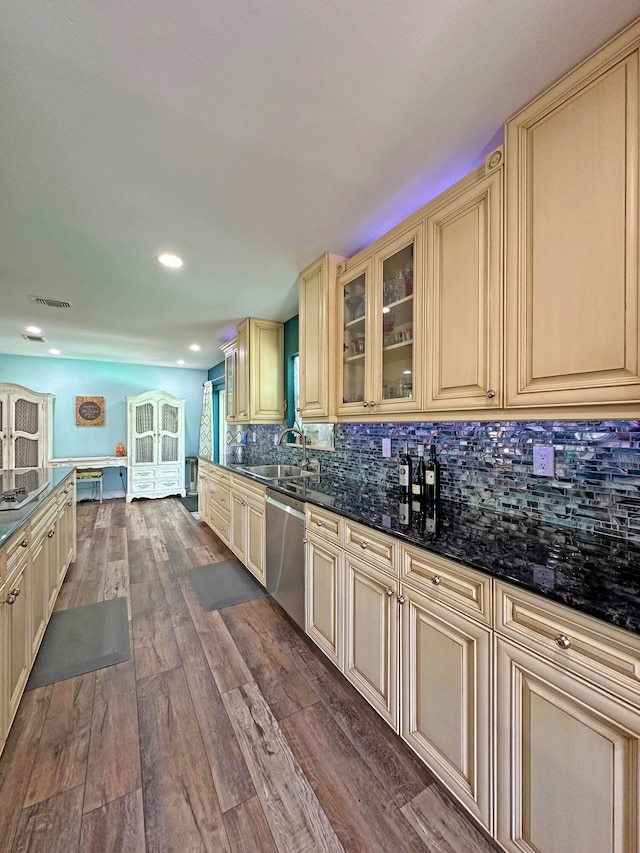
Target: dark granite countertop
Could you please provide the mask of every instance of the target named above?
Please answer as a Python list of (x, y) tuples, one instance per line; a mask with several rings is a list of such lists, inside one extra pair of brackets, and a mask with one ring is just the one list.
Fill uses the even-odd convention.
[(2, 489), (23, 485), (29, 492), (33, 489), (39, 493), (33, 499), (18, 509), (12, 509), (5, 511), (0, 511), (0, 547), (4, 547), (15, 533), (41, 508), (43, 504), (57, 489), (64, 480), (73, 472), (74, 468), (70, 467), (55, 467), (51, 468), (42, 468), (6, 470), (0, 470), (0, 480), (3, 484)]
[(341, 515), (503, 580), (507, 581), (632, 632), (640, 634), (640, 547), (619, 538), (590, 534), (567, 527), (550, 525), (448, 501), (440, 501), (435, 515), (410, 511), (409, 523), (400, 523), (406, 511), (400, 491), (366, 486), (359, 482), (322, 475), (291, 480), (269, 481), (266, 485), (335, 512)]

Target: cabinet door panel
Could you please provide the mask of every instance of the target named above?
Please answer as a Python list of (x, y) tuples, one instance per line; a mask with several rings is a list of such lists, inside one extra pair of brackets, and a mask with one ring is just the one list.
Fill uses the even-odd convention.
[(427, 409), (483, 409), (501, 406), (502, 274), (502, 169), (498, 169), (488, 176), (478, 177), (467, 190), (453, 192), (450, 200), (427, 217), (427, 242), (430, 248), (427, 280), (430, 364), (427, 373)]
[(30, 557), (30, 565), (29, 570), (31, 581), (30, 588), (30, 623), (31, 627), (30, 646), (31, 659), (34, 659), (46, 627), (48, 616), (49, 590), (49, 571), (48, 550), (46, 546), (47, 540), (43, 533), (32, 545)]
[(371, 341), (371, 316), (374, 311), (370, 287), (371, 277), (371, 260), (367, 259), (341, 276), (339, 282), (339, 301), (337, 322), (341, 331), (339, 343), (338, 413), (353, 414), (368, 413), (372, 394), (370, 379), (371, 368), (370, 363), (373, 356), (373, 345)]
[(398, 640), (397, 625), (398, 619), (397, 582), (365, 563), (345, 554), (346, 600), (345, 675), (383, 717), (397, 730), (397, 672)]
[(340, 668), (342, 667), (343, 626), (343, 600), (341, 548), (308, 532), (306, 552), (306, 632), (324, 653)]
[(30, 663), (29, 608), (29, 580), (25, 573), (27, 563), (25, 558), (25, 568), (13, 575), (11, 580), (4, 588), (7, 597), (16, 590), (18, 591), (12, 604), (4, 602), (0, 605), (4, 608), (6, 651), (5, 690), (8, 706), (8, 722), (12, 721), (18, 706), (29, 673)]
[(640, 720), (635, 708), (500, 638), (497, 642), (497, 708), (499, 721), (497, 747), (497, 839), (510, 851), (557, 853), (630, 853), (638, 849)]
[(523, 110), (507, 124), (508, 189), (507, 276), (508, 359), (507, 406), (635, 401), (638, 397), (640, 382), (638, 288), (638, 211), (639, 67), (637, 46), (615, 64), (611, 61), (616, 49), (615, 42)]
[(231, 494), (231, 501), (230, 536), (230, 547), (241, 560), (244, 560), (244, 549), (246, 525), (245, 501), (239, 494)]
[(402, 593), (408, 598), (403, 607), (403, 621), (401, 656), (403, 663), (403, 690), (401, 735), (446, 783), (485, 827), (491, 828), (492, 818), (490, 739), (490, 631), (468, 618), (439, 605), (430, 599), (403, 586)]
[(263, 585), (267, 582), (265, 573), (266, 563), (265, 508), (247, 502), (246, 511), (247, 539), (245, 561), (247, 567)]

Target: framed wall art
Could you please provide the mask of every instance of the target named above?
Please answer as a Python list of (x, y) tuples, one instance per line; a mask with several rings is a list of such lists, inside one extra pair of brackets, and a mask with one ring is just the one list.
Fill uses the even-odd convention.
[(75, 396), (76, 426), (104, 426), (105, 422), (105, 410), (104, 397), (88, 396)]

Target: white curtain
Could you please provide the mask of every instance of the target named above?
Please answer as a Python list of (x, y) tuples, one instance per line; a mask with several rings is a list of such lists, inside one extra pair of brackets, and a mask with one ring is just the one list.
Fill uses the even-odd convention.
[(212, 382), (208, 381), (203, 384), (203, 401), (199, 441), (199, 454), (202, 458), (213, 460), (213, 419), (212, 396)]

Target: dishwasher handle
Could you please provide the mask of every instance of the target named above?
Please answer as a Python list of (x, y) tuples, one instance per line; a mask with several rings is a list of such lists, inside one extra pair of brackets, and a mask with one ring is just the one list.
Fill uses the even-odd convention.
[(267, 506), (271, 506), (278, 510), (288, 513), (294, 517), (304, 521), (305, 515), (303, 512), (274, 498), (270, 493), (266, 497), (266, 502)]

